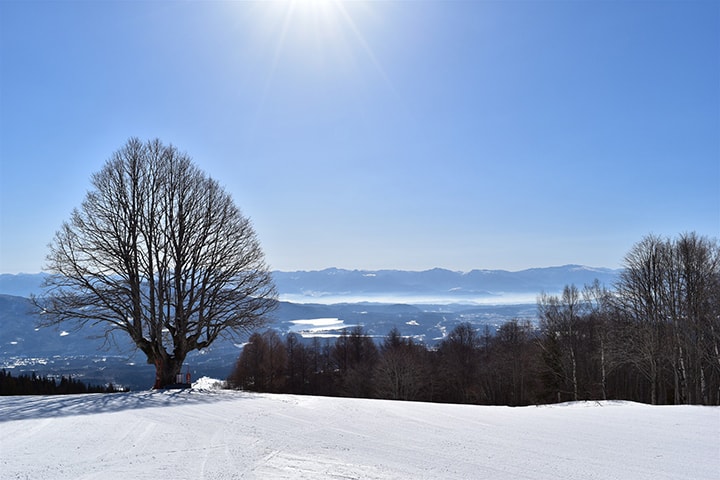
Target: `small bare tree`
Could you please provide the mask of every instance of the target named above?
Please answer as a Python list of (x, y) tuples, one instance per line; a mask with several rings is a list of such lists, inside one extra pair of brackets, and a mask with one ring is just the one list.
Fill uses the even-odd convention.
[(587, 308), (586, 319), (590, 324), (592, 329), (596, 330), (597, 345), (595, 349), (596, 359), (599, 364), (600, 384), (602, 397), (603, 401), (608, 399), (608, 375), (617, 363), (609, 348), (609, 344), (612, 344), (613, 329), (611, 325), (613, 302), (613, 294), (605, 286), (601, 286), (597, 278), (592, 284), (586, 285), (583, 291), (583, 298)]
[(383, 342), (380, 348), (380, 358), (375, 368), (376, 392), (379, 397), (397, 400), (415, 400), (419, 396), (423, 386), (423, 381), (427, 373), (424, 367), (424, 355), (426, 351), (424, 346), (416, 344), (411, 338), (403, 338), (398, 328), (394, 326)]
[[(540, 344), (543, 349), (544, 357), (552, 375), (557, 381), (558, 388), (571, 390), (573, 401), (579, 400), (578, 365), (579, 335), (581, 317), (584, 313), (585, 305), (582, 300), (581, 294), (575, 285), (565, 285), (561, 297), (542, 293), (538, 300), (538, 311), (540, 318), (540, 324), (543, 334), (540, 340)], [(558, 401), (560, 401), (560, 394), (558, 390)]]
[(35, 299), (45, 325), (69, 321), (105, 325), (107, 336), (118, 331), (128, 335), (156, 369), (155, 389), (173, 383), (189, 351), (206, 348), (220, 336), (251, 331), (263, 324), (266, 316), (276, 305), (274, 284), (252, 225), (217, 182), (195, 167), (187, 155), (156, 140), (145, 142), (133, 138), (109, 159), (102, 170), (92, 176), (93, 189), (88, 193), (80, 208), (73, 211), (70, 220), (64, 223), (51, 244), (47, 268), (53, 275), (47, 279), (45, 295)]
[(474, 403), (480, 401), (481, 395), (480, 381), (481, 338), (472, 324), (467, 322), (457, 325), (438, 346), (439, 363), (438, 368), (441, 376), (440, 383), (446, 397), (446, 401), (464, 403)]

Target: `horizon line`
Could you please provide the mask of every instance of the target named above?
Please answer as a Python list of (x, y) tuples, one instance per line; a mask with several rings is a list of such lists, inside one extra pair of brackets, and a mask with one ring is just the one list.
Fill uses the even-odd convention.
[[(437, 266), (432, 268), (418, 269), (390, 268), (377, 268), (373, 269), (365, 268), (349, 268), (332, 266), (323, 268), (286, 270), (284, 269), (270, 269), (270, 272), (289, 273), (320, 273), (328, 271), (365, 272), (369, 273), (384, 272), (390, 272), (394, 271), (398, 272), (421, 273), (436, 271), (445, 271), (454, 273), (465, 274), (473, 272), (497, 272), (518, 273), (533, 270), (574, 267), (592, 270), (598, 270), (617, 271), (622, 270), (622, 267), (617, 268), (571, 263), (566, 264), (541, 266), (524, 268), (513, 270), (498, 268), (473, 268), (469, 270), (459, 270)], [(50, 272), (44, 271), (32, 272), (21, 271), (17, 272), (0, 272), (0, 275), (33, 275), (50, 274)]]

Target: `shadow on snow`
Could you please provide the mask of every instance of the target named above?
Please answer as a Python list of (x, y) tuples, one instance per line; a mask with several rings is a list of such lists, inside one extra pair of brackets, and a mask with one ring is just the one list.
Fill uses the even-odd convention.
[(188, 389), (189, 390), (155, 390), (109, 394), (91, 394), (40, 396), (12, 396), (0, 397), (0, 423), (10, 421), (98, 414), (103, 413), (111, 413), (135, 409), (158, 408), (202, 404), (208, 404), (244, 398), (249, 399), (253, 396), (234, 391), (208, 391)]

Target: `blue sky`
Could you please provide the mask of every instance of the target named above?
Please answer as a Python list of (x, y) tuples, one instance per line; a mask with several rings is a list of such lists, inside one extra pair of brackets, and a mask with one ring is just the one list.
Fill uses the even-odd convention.
[(158, 138), (189, 153), (199, 167), (222, 183), (255, 226), (271, 268), (281, 270), (340, 268), (421, 270), (436, 267), (467, 271), (476, 268), (513, 270), (571, 263), (618, 268), (630, 247), (648, 233), (672, 236), (689, 231), (716, 238), (720, 233), (720, 3), (686, 1), (416, 1), (174, 2), (0, 1), (0, 273), (39, 272), (55, 231), (87, 194), (90, 176), (130, 137)]

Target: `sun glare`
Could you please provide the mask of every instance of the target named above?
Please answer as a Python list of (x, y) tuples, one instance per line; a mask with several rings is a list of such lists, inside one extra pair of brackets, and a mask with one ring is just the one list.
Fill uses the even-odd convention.
[(367, 40), (363, 34), (360, 24), (363, 19), (363, 9), (351, 3), (340, 0), (289, 0), (268, 3), (271, 7), (269, 20), (261, 22), (265, 28), (265, 32), (271, 35), (270, 41), (273, 45), (273, 71), (282, 59), (304, 60), (308, 68), (321, 65), (327, 67), (353, 63), (358, 64), (369, 62), (384, 77), (383, 73)]
[(297, 4), (309, 8), (323, 8), (327, 6), (332, 3), (337, 3), (337, 0), (291, 0), (291, 3)]
[(264, 78), (258, 98), (257, 116), (277, 100), (279, 92), (300, 91), (318, 91), (326, 87), (344, 91), (347, 96), (358, 97), (364, 94), (369, 85), (378, 84), (392, 89), (391, 83), (377, 59), (367, 32), (372, 32), (379, 16), (380, 4), (337, 0), (274, 0), (261, 2), (233, 2), (230, 7), (239, 11), (244, 22), (242, 32), (246, 43), (253, 46), (252, 51), (263, 58), (261, 74)]
[(306, 29), (314, 33), (326, 33), (329, 31), (341, 32), (346, 27), (345, 23), (352, 20), (342, 2), (338, 0), (290, 0), (287, 7), (287, 13), (290, 17), (290, 21), (298, 27), (302, 29)]

